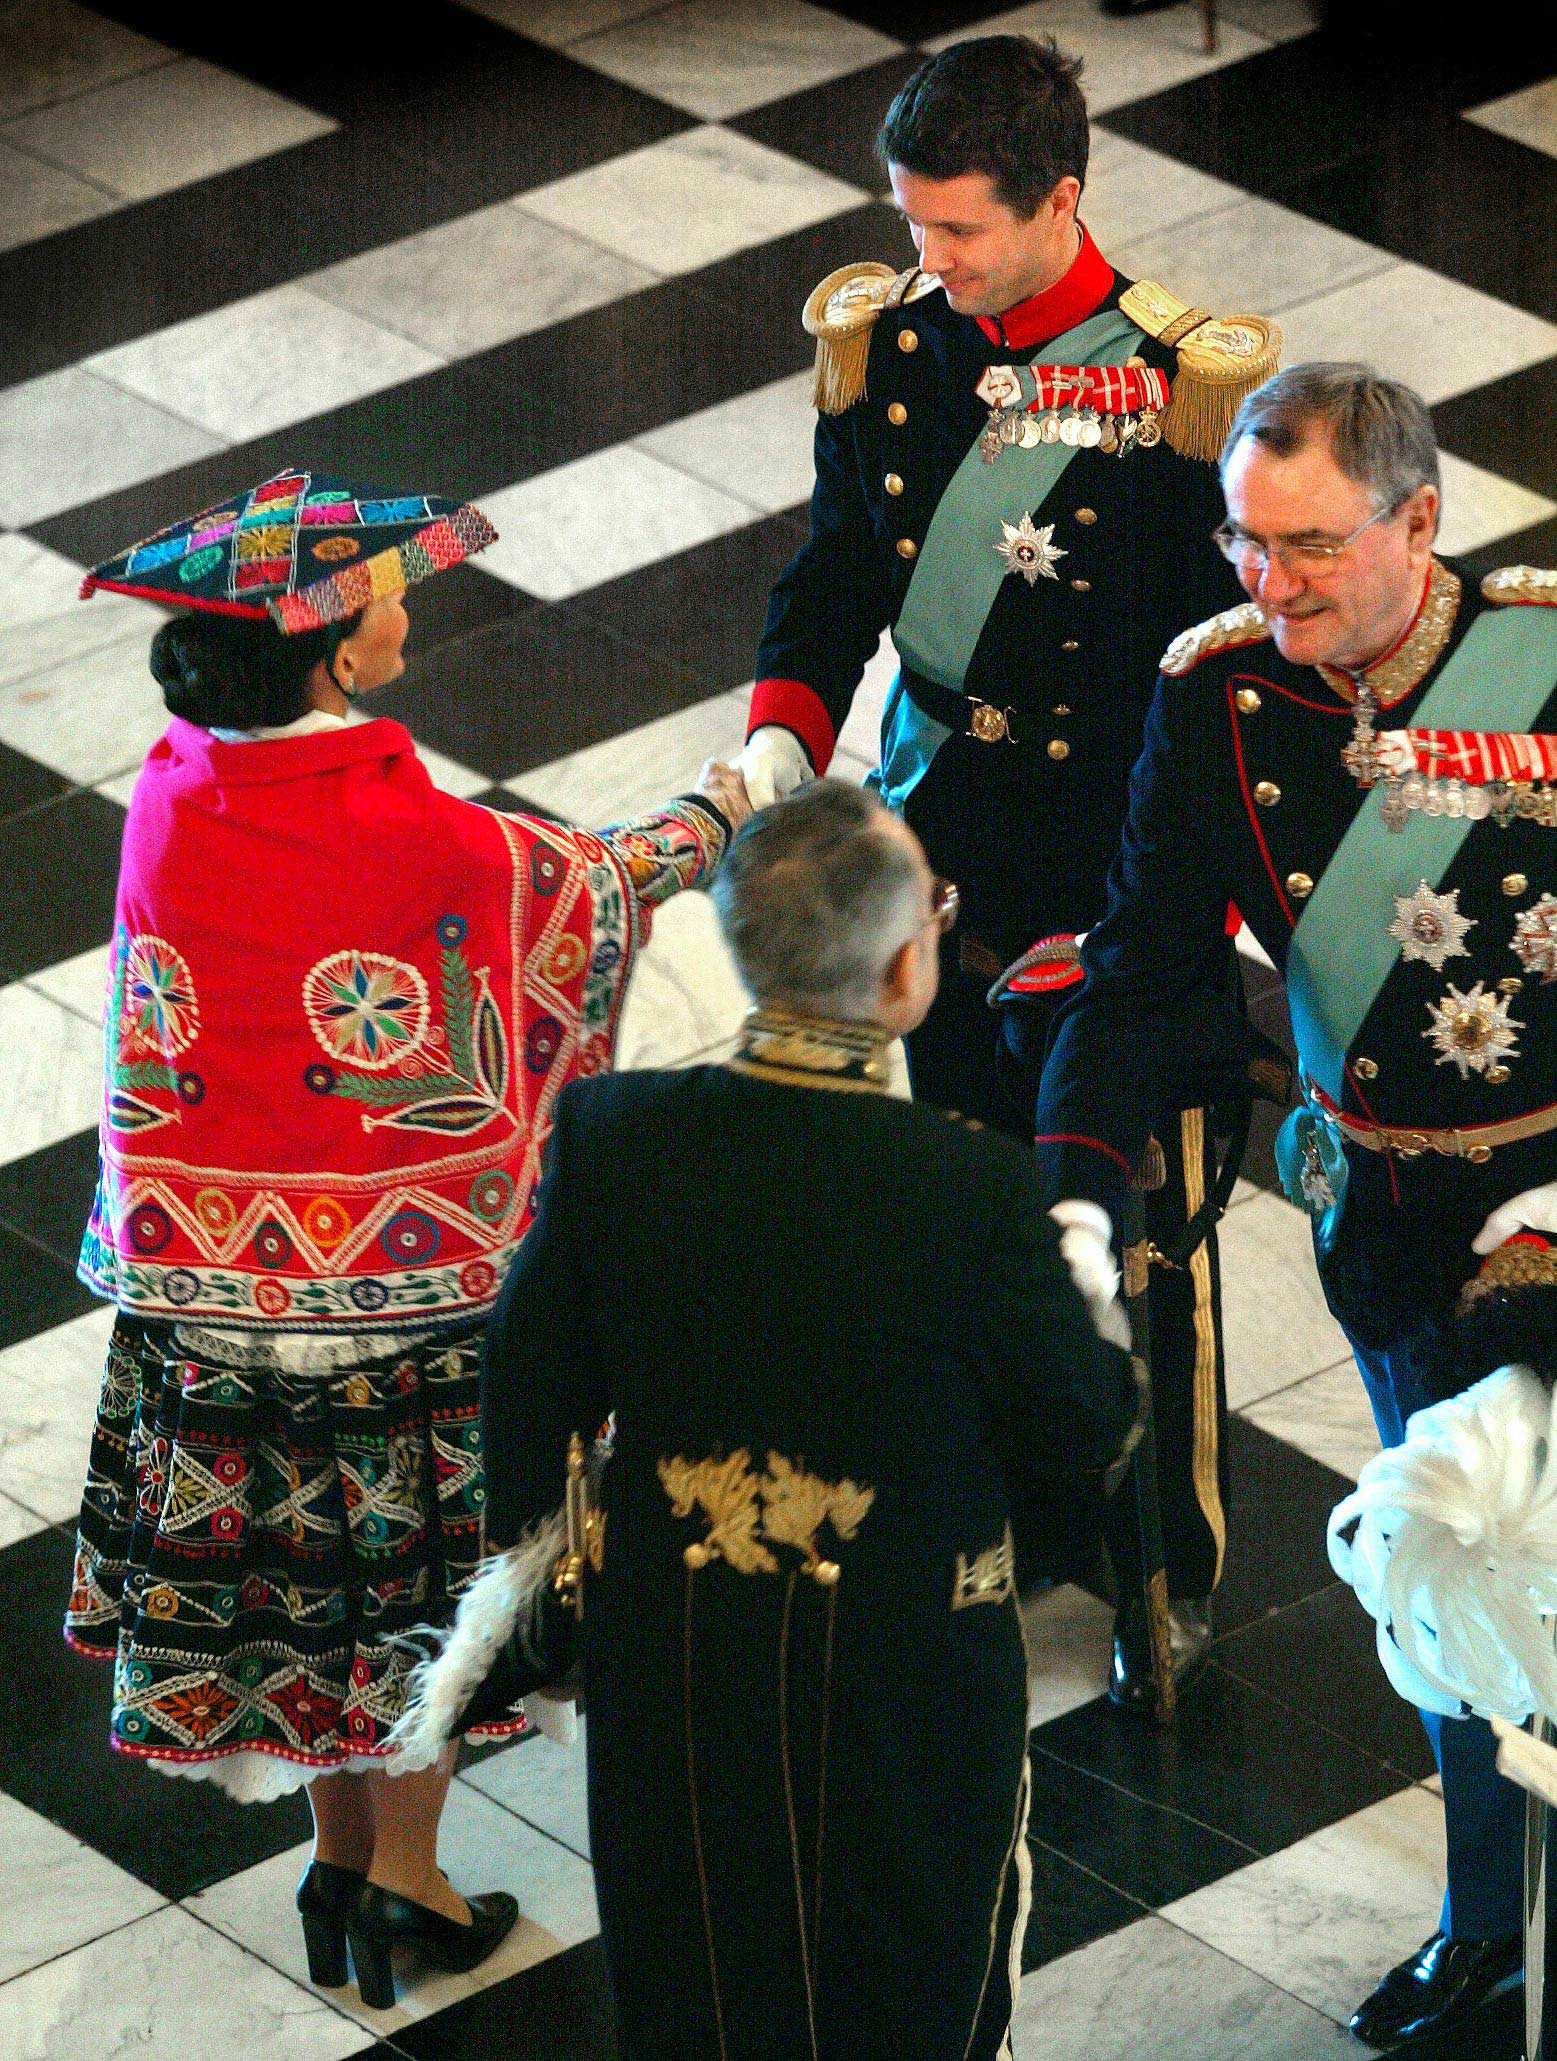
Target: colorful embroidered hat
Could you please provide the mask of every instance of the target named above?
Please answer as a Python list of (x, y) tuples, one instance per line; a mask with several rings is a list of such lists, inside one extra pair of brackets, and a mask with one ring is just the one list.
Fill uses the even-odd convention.
[(100, 587), (173, 606), (251, 618), (271, 617), (285, 634), (314, 630), (352, 615), (372, 600), (456, 565), (496, 540), (497, 531), (474, 505), (433, 496), (378, 497), (346, 482), (288, 470), (193, 517), (177, 522), (96, 567), (82, 580), (82, 599)]

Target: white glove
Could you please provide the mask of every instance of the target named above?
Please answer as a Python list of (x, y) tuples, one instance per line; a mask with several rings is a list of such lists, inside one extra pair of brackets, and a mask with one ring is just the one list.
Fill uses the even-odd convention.
[(1521, 1230), (1557, 1235), (1557, 1181), (1519, 1193), (1490, 1213), (1471, 1246), (1478, 1255), (1488, 1255)]
[(754, 809), (761, 809), (786, 796), (813, 777), (810, 763), (797, 737), (782, 725), (766, 724), (753, 731), (735, 765), (743, 777)]
[(1119, 1300), (1120, 1275), (1113, 1257), (1111, 1220), (1098, 1204), (1077, 1200), (1063, 1200), (1048, 1210), (1049, 1217), (1060, 1229), (1060, 1250), (1070, 1272), (1073, 1284), (1086, 1302), (1096, 1330), (1102, 1339), (1128, 1350), (1132, 1339), (1124, 1306)]
[(1399, 780), (1417, 769), (1417, 762), (1415, 750), (1405, 729), (1379, 733), (1375, 741), (1375, 758), (1387, 775)]

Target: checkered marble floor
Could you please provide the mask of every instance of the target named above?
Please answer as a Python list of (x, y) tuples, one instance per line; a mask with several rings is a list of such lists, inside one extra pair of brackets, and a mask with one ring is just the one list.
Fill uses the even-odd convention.
[[(93, 1178), (102, 980), (125, 798), (162, 713), (144, 658), (156, 611), (126, 599), (74, 599), (82, 565), (242, 482), (294, 461), (480, 497), (503, 533), (497, 548), (414, 596), (412, 668), (383, 704), (407, 721), (451, 792), (601, 822), (685, 787), (705, 755), (736, 750), (765, 591), (803, 533), (811, 434), (800, 298), (820, 274), (851, 257), (909, 255), (869, 147), (879, 113), (921, 53), (972, 29), (1049, 29), (1083, 54), (1097, 134), (1084, 214), (1107, 253), (1209, 305), (1277, 313), (1290, 357), (1364, 354), (1427, 392), (1446, 448), (1446, 544), (1477, 565), (1557, 558), (1557, 256), (1557, 32), (1384, 54), (1318, 34), (1306, 0), (1223, 0), (1219, 51), (1205, 55), (1194, 4), (1120, 24), (1082, 0), (1043, 0), (991, 18), (979, 0), (423, 0), (414, 36), (388, 36), (357, 7), (192, 10), (9, 0), (0, 6), (0, 1241), (0, 1998), (0, 2053), (27, 2061), (187, 2055), (553, 2060), (614, 2054), (592, 1891), (580, 1752), (532, 1740), (472, 1758), (452, 1792), (443, 1855), (456, 1881), (516, 1892), (525, 1922), (477, 1975), (423, 1980), (388, 2014), (307, 1986), (289, 1897), (307, 1827), (303, 1801), (241, 1811), (204, 1785), (159, 1782), (106, 1750), (106, 1680), (59, 1643), (74, 1516), (109, 1316), (76, 1285), (71, 1265)], [(1377, 1676), (1365, 1620), (1325, 1564), (1324, 1515), (1376, 1443), (1355, 1374), (1315, 1288), (1305, 1227), (1277, 1194), (1264, 1137), (1224, 1226), (1235, 1507), (1215, 1658), (1169, 1739), (1120, 1726), (1099, 1703), (1109, 1612), (1080, 1588), (1058, 1591), (1034, 1611), (1034, 1906), (1016, 2048), (1023, 2061), (1115, 2056), (1318, 2057), (1355, 2051), (1339, 2026), (1372, 1977), (1432, 1929), (1443, 1838), (1425, 1741)], [(700, 896), (662, 914), (627, 1010), (626, 1062), (675, 1063), (726, 1049), (742, 1004)], [(891, 658), (884, 649), (844, 736), (839, 769), (863, 776)], [(1281, 1031), (1274, 980), (1251, 962), (1256, 1014)]]

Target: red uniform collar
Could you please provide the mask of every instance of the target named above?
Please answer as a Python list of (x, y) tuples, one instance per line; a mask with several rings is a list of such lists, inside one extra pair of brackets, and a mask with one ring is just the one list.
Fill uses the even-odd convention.
[(1084, 227), (1080, 225), (1083, 244), (1067, 272), (1054, 284), (996, 317), (977, 316), (975, 320), (988, 339), (997, 346), (1026, 350), (1040, 346), (1085, 320), (1099, 307), (1113, 286), (1115, 274)]

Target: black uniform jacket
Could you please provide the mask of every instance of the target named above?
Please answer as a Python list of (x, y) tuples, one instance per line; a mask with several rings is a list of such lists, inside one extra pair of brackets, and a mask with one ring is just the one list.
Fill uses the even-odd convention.
[[(1305, 902), (1359, 807), (1379, 808), (1380, 793), (1363, 794), (1341, 760), (1354, 728), (1350, 690), (1341, 674), (1290, 664), (1249, 620), (1205, 626), (1175, 663), (1189, 668), (1159, 680), (1106, 915), (1084, 944), (1085, 985), (1062, 1014), (1044, 1074), (1038, 1113), (1040, 1171), (1047, 1194), (1091, 1196), (1111, 1206), (1146, 1136), (1161, 1079), (1197, 1038), (1226, 948), (1223, 915), (1231, 898), (1279, 970)], [(1557, 982), (1529, 973), (1512, 949), (1517, 916), (1557, 888), (1557, 833), (1523, 817), (1501, 830), (1491, 818), (1475, 822), (1438, 886), (1475, 925), (1441, 968), (1402, 955), (1384, 983), (1348, 1052), (1342, 1109), (1385, 1125), (1425, 1130), (1497, 1123), (1557, 1102)], [(1490, 1210), (1515, 1193), (1557, 1178), (1557, 1132), (1496, 1148), (1485, 1162), (1430, 1152), (1411, 1157), (1346, 1145), (1350, 1179), (1336, 1248), (1320, 1265), (1333, 1309), (1360, 1343), (1399, 1343), (1404, 1333), (1445, 1327), (1455, 1295), (1477, 1266), (1469, 1245)], [(1379, 729), (1404, 728), (1486, 601), (1468, 573), (1436, 561), (1422, 610), (1403, 644), (1364, 676), (1383, 704)], [(1462, 1068), (1434, 1039), (1431, 1006), (1482, 983), (1521, 1027), (1504, 1075)], [(1379, 907), (1360, 901), (1355, 922), (1388, 926), (1396, 915), (1393, 896), (1381, 892)], [(1557, 692), (1533, 723), (1514, 726), (1548, 732), (1557, 726)], [(1423, 818), (1413, 814), (1400, 834), (1408, 844)]]
[[(1025, 1671), (1011, 1586), (1003, 1460), (1031, 1454), (1098, 1468), (1115, 1456), (1134, 1416), (1127, 1356), (1098, 1340), (1039, 1206), (1030, 1153), (919, 1105), (707, 1068), (580, 1080), (561, 1095), (538, 1216), (520, 1249), (488, 1333), (484, 1401), (489, 1534), (507, 1543), (560, 1502), (564, 1443), (615, 1413), (615, 1451), (604, 1472), (603, 1554), (584, 1579), (591, 1819), (602, 1921), (626, 2054), (697, 2056), (727, 2051), (763, 2057), (809, 2053), (808, 2009), (825, 2054), (961, 2056), (1006, 1967), (993, 1948), (1001, 1909), (1010, 1932), (1025, 1750)], [(1001, 2025), (971, 2051), (995, 2053)]]
[[(1005, 578), (974, 652), (962, 695), (905, 671), (907, 692), (953, 732), (905, 809), (938, 869), (958, 879), (965, 924), (1008, 959), (1047, 932), (1082, 929), (1100, 917), (1158, 659), (1177, 629), (1238, 599), (1236, 580), (1209, 538), (1224, 514), (1214, 465), (1180, 456), (1162, 442), (1118, 456), (1080, 449), (1034, 520), (1054, 526), (1058, 578)], [(986, 365), (1048, 361), (1051, 338), (1117, 303), (1131, 282), (1114, 274), (1089, 242), (1071, 275), (1005, 318), (1007, 340), (991, 339), (977, 319), (952, 311), (941, 289), (880, 314), (871, 339), (865, 396), (838, 416), (819, 416), (810, 537), (776, 585), (757, 659), (750, 723), (783, 722), (803, 739), (819, 772), (824, 769), (865, 664), (900, 611), (915, 566), (898, 544), (922, 545), (940, 498), (989, 417), (974, 390)], [(1009, 711), (1013, 742), (981, 743), (969, 735), (970, 694)], [(1146, 337), (1138, 355), (1172, 375), (1176, 353)]]

